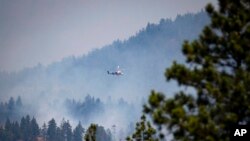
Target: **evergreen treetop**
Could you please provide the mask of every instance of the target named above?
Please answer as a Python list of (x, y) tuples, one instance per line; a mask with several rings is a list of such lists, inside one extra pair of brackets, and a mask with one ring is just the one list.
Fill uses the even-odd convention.
[(188, 141), (192, 140), (219, 141), (224, 141), (229, 140), (230, 134), (230, 129), (234, 125), (250, 123), (250, 108), (249, 104), (250, 98), (250, 36), (250, 2), (246, 0), (240, 0), (236, 1), (230, 0), (219, 0), (219, 9), (217, 10), (210, 4), (207, 5), (206, 10), (211, 19), (211, 23), (205, 27), (199, 38), (191, 42), (185, 41), (183, 45), (183, 52), (186, 58), (187, 64), (181, 64), (174, 62), (172, 66), (166, 70), (165, 74), (167, 81), (176, 80), (178, 84), (189, 88), (193, 88), (194, 92), (180, 91), (172, 98), (168, 98), (163, 94), (152, 91), (148, 103), (144, 107), (144, 111), (150, 115), (155, 123), (159, 128), (165, 130), (159, 130), (160, 134), (165, 134), (166, 129), (171, 132), (174, 140)]

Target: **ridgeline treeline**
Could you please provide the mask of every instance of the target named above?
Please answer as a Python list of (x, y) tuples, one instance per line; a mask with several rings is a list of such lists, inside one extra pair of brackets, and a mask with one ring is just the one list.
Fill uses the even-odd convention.
[[(86, 135), (85, 133), (85, 129), (84, 129), (79, 121), (78, 125), (74, 128), (73, 129), (68, 119), (67, 121), (63, 119), (59, 125), (58, 125), (53, 117), (47, 124), (45, 122), (40, 128), (35, 118), (33, 116), (32, 118), (28, 115), (24, 117), (22, 117), (20, 122), (16, 121), (12, 121), (8, 118), (3, 126), (0, 126), (0, 137), (1, 141), (66, 141), (64, 140), (71, 141), (83, 141), (84, 137), (84, 133), (87, 139), (89, 133), (90, 135), (89, 130), (92, 130), (92, 124), (89, 128), (87, 133)], [(94, 137), (98, 139), (98, 141), (111, 141), (112, 139), (111, 131), (109, 129), (107, 130), (102, 126), (94, 125), (95, 127), (95, 132)]]
[(10, 98), (8, 102), (1, 102), (0, 105), (0, 125), (2, 125), (5, 121), (7, 118), (7, 117), (12, 120), (16, 120), (21, 118), (23, 115), (23, 113), (24, 109), (25, 109), (20, 96), (19, 96), (16, 101), (13, 97)]

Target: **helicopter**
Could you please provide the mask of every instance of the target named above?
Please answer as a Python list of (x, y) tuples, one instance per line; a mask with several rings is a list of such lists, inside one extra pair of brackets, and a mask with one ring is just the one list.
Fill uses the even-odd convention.
[(107, 74), (112, 75), (114, 75), (119, 76), (124, 74), (120, 68), (119, 67), (118, 65), (116, 71), (111, 71), (113, 72), (107, 71)]

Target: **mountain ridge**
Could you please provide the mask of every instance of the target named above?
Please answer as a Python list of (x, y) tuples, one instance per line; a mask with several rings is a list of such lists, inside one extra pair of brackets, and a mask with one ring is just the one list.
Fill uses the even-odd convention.
[[(165, 69), (171, 65), (174, 60), (185, 62), (184, 58), (181, 52), (181, 47), (184, 40), (190, 40), (197, 38), (202, 28), (209, 22), (207, 14), (203, 11), (195, 14), (189, 14), (177, 16), (175, 20), (163, 19), (157, 24), (149, 24), (135, 35), (124, 41), (116, 40), (111, 44), (94, 50), (86, 55), (75, 57), (76, 56), (67, 57), (58, 62), (55, 62), (47, 66), (39, 64), (32, 68), (28, 68), (18, 72), (6, 73), (0, 71), (0, 95), (1, 99), (7, 101), (11, 96), (16, 97), (21, 96), (23, 101), (30, 104), (32, 108), (37, 109), (32, 111), (37, 111), (36, 115), (40, 115), (40, 119), (44, 121), (50, 119), (45, 112), (51, 111), (53, 113), (61, 115), (63, 111), (58, 111), (63, 105), (64, 99), (82, 99), (84, 96), (89, 95), (100, 98), (104, 101), (111, 97), (114, 101), (122, 98), (126, 101), (140, 105), (142, 104), (143, 98), (147, 97), (151, 90), (154, 89), (165, 92), (167, 96), (173, 95), (179, 86), (174, 82), (165, 83), (164, 73)], [(118, 65), (123, 69), (124, 75), (119, 77), (115, 76), (107, 75), (107, 70), (114, 70)], [(134, 106), (139, 108), (134, 110), (140, 111), (141, 106)], [(48, 105), (55, 105), (59, 106), (51, 107)]]

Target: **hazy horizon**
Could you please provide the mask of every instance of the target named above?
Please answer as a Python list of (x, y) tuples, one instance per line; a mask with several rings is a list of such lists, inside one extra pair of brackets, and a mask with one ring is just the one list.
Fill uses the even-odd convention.
[[(152, 89), (163, 92), (170, 97), (174, 95), (177, 90), (182, 88), (178, 87), (177, 83), (173, 82), (166, 83), (164, 76), (165, 69), (171, 65), (174, 60), (184, 62), (184, 59), (181, 53), (181, 46), (184, 40), (191, 40), (197, 37), (204, 25), (208, 23), (208, 18), (206, 12), (200, 12), (195, 14), (187, 14), (183, 16), (178, 16), (174, 21), (168, 20), (163, 20), (158, 24), (148, 24), (146, 28), (140, 31), (137, 35), (132, 37), (128, 40), (123, 42), (117, 41), (103, 48), (96, 50), (85, 56), (76, 58), (72, 57), (66, 58), (59, 62), (51, 64), (47, 67), (42, 66), (38, 66), (15, 73), (8, 73), (0, 72), (0, 97), (2, 102), (7, 101), (11, 97), (17, 98), (19, 96), (22, 98), (23, 102), (31, 108), (28, 112), (33, 114), (38, 117), (37, 121), (46, 121), (53, 117), (59, 119), (62, 117), (72, 116), (71, 121), (84, 120), (67, 112), (64, 101), (68, 99), (82, 100), (87, 94), (106, 102), (109, 98), (118, 102), (121, 98), (135, 106), (132, 111), (140, 111), (142, 103), (144, 102)], [(124, 113), (123, 106), (112, 106), (101, 116), (108, 116), (111, 112), (113, 116), (117, 120), (117, 124), (123, 125), (130, 122), (118, 117)], [(106, 70), (114, 71), (118, 64), (123, 71), (124, 75), (118, 76), (108, 75)], [(97, 124), (102, 121), (95, 115)], [(82, 112), (77, 108), (76, 112)], [(134, 113), (131, 117), (136, 118)]]
[[(143, 102), (145, 103), (152, 89), (165, 93), (166, 97), (171, 97), (179, 90), (192, 91), (192, 89), (180, 87), (176, 82), (172, 81), (167, 83), (164, 74), (166, 68), (170, 67), (174, 60), (184, 62), (184, 58), (181, 52), (181, 47), (184, 40), (193, 40), (198, 36), (202, 29), (208, 22), (208, 15), (203, 11), (193, 14), (186, 14), (182, 16), (177, 16), (174, 20), (168, 19), (163, 19), (155, 24), (146, 24), (145, 28), (141, 28), (139, 32), (128, 39), (124, 41), (115, 41), (110, 44), (81, 57), (67, 57), (66, 54), (60, 62), (53, 63), (48, 66), (41, 65), (13, 73), (0, 72), (0, 96), (1, 100), (0, 111), (3, 115), (0, 120), (3, 124), (8, 116), (12, 120), (20, 120), (22, 116), (28, 114), (35, 117), (40, 125), (48, 121), (53, 118), (60, 122), (64, 118), (68, 120), (74, 126), (80, 121), (86, 127), (92, 123), (98, 123), (106, 128), (110, 128), (114, 125), (125, 134), (117, 135), (123, 138), (134, 130), (131, 124), (138, 120), (141, 114)], [(115, 71), (118, 64), (125, 75), (119, 76), (109, 75), (106, 71)], [(30, 60), (35, 61), (40, 56), (33, 53), (32, 49), (28, 51), (27, 59), (30, 52), (35, 58)], [(20, 96), (22, 102), (16, 102), (10, 99), (16, 99)], [(25, 61), (21, 59), (17, 62), (22, 66)], [(13, 53), (21, 54), (21, 52), (13, 50)], [(52, 48), (46, 51), (55, 50), (57, 48)], [(9, 60), (1, 60), (4, 62), (9, 63)], [(21, 103), (23, 103), (23, 106), (17, 106)], [(51, 60), (53, 62), (58, 60)]]
[(109, 44), (118, 39), (121, 40), (125, 40), (134, 35), (142, 29), (146, 27), (147, 23), (158, 23), (163, 18), (174, 19), (178, 14), (182, 15), (186, 13), (195, 13), (203, 9), (208, 2), (216, 3), (212, 0), (194, 0), (186, 1), (180, 0), (176, 1), (170, 0), (163, 0), (153, 1), (149, 0), (139, 1), (116, 1), (112, 0), (108, 1), (93, 1), (85, 0), (65, 1), (67, 0), (59, 1), (58, 0), (52, 1), (47, 0), (41, 1), (33, 1), (29, 0), (17, 1), (10, 1), (0, 0), (0, 19), (1, 17), (0, 26), (0, 71), (18, 71), (24, 68), (34, 66), (40, 63), (44, 65), (52, 64), (52, 62), (59, 61), (63, 58), (70, 56), (78, 56), (86, 54), (91, 51)]

